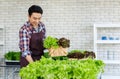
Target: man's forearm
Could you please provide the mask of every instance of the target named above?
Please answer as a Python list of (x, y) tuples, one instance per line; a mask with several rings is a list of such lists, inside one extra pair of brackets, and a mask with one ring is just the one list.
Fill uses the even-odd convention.
[(33, 60), (31, 56), (32, 55), (28, 55), (27, 54), (26, 59), (29, 63), (33, 62)]

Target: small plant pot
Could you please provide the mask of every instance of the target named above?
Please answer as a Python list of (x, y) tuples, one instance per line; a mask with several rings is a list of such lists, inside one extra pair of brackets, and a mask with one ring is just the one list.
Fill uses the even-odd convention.
[(20, 65), (20, 61), (16, 60), (5, 60), (5, 64), (8, 65)]

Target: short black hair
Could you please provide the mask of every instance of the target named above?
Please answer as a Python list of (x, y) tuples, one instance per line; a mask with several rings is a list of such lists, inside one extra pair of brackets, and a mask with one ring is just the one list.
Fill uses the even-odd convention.
[(32, 14), (33, 13), (38, 13), (43, 14), (43, 11), (41, 7), (37, 5), (33, 5), (28, 9), (28, 13), (30, 17)]

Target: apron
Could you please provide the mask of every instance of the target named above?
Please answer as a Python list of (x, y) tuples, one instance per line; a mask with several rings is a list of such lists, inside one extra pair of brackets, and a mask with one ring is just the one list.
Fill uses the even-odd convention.
[[(31, 56), (34, 61), (39, 60), (40, 60), (41, 56), (44, 54), (43, 49), (44, 51), (43, 43), (44, 33), (42, 31), (38, 33), (32, 33), (31, 36), (29, 47), (30, 47), (30, 51), (32, 51)], [(25, 67), (30, 63), (25, 59), (26, 58), (21, 56), (20, 64), (21, 68), (24, 67)]]

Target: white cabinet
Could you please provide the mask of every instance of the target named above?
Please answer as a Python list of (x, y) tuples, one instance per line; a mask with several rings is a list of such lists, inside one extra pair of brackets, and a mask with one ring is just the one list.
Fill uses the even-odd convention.
[(120, 23), (105, 23), (107, 24), (103, 23), (96, 23), (98, 24), (94, 24), (94, 51), (96, 54), (96, 59), (100, 59), (102, 60), (107, 64), (120, 64)]

